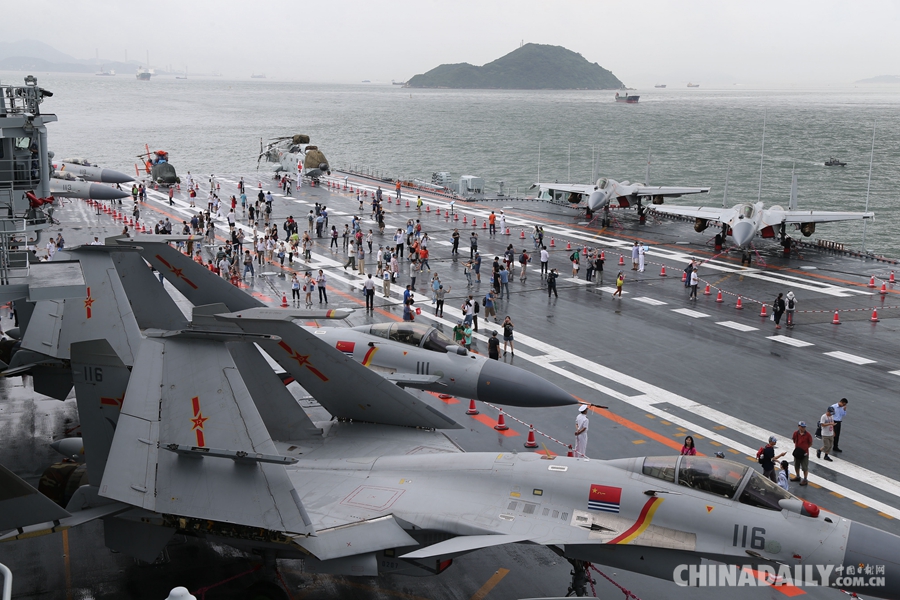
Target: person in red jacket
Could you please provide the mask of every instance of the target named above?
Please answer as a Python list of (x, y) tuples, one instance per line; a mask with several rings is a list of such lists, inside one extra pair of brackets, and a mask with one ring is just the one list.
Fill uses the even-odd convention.
[[(812, 435), (806, 429), (806, 425), (804, 421), (798, 422), (798, 429), (793, 433), (792, 438), (795, 445), (793, 452), (795, 472), (795, 477), (790, 478), (793, 481), (800, 481), (799, 485), (804, 486), (808, 485), (808, 476), (809, 450), (812, 445), (813, 441)], [(799, 477), (801, 469), (803, 472), (803, 478)]]

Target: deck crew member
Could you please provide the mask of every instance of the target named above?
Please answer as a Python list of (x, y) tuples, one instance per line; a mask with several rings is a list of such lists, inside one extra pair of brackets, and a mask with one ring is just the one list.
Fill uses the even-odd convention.
[(589, 404), (582, 404), (578, 410), (579, 412), (576, 418), (575, 439), (574, 457), (586, 457), (586, 450), (588, 438), (589, 419), (586, 414)]

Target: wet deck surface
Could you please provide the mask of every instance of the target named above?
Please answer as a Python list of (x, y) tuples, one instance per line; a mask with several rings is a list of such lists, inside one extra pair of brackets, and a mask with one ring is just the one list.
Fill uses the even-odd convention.
[[(524, 282), (511, 277), (510, 298), (498, 304), (498, 317), (510, 315), (515, 324), (516, 354), (503, 359), (537, 373), (583, 399), (610, 408), (593, 411), (588, 456), (600, 459), (676, 453), (685, 435), (693, 435), (702, 454), (724, 451), (729, 458), (756, 464), (751, 456), (771, 433), (778, 436), (786, 450), (798, 419), (814, 423), (828, 405), (845, 396), (851, 400), (840, 443), (844, 451), (830, 464), (811, 458), (810, 487), (791, 489), (828, 510), (900, 535), (900, 465), (890, 460), (899, 435), (885, 421), (891, 414), (900, 377), (900, 358), (897, 354), (900, 292), (888, 283), (885, 296), (877, 292), (890, 273), (889, 265), (809, 248), (785, 260), (777, 246), (762, 246), (763, 267), (743, 269), (736, 258), (718, 257), (700, 266), (701, 296), (693, 302), (679, 277), (691, 255), (705, 261), (714, 255), (706, 234), (696, 234), (688, 223), (651, 218), (642, 226), (631, 211), (617, 211), (618, 226), (605, 230), (582, 225), (577, 211), (527, 201), (458, 202), (455, 209), (468, 219), (475, 215), (484, 274), (482, 284), (467, 287), (461, 263), (450, 256), (449, 236), (455, 225), (461, 230), (460, 259), (468, 257), (468, 227), (444, 217), (445, 199), (427, 199), (431, 212), (406, 208), (406, 193), (400, 205), (389, 203), (384, 239), (363, 211), (363, 230), (375, 229), (375, 249), (411, 218), (421, 220), (431, 239), (431, 267), (450, 288), (443, 319), (433, 316), (426, 272), (418, 280), (420, 320), (449, 330), (455, 324), (464, 295), (484, 296), (491, 262), (512, 242), (517, 257), (525, 246), (532, 252), (531, 225), (544, 223), (546, 244), (553, 238), (550, 266), (560, 269), (559, 298), (549, 299), (535, 262)], [(100, 523), (59, 534), (0, 546), (0, 559), (14, 571), (16, 598), (163, 598), (175, 584), (197, 589), (245, 571), (254, 563), (240, 552), (180, 537), (168, 550), (165, 564), (144, 565), (104, 548)], [(484, 550), (456, 559), (451, 570), (432, 578), (386, 577), (374, 579), (304, 575), (298, 561), (282, 561), (282, 571), (294, 598), (515, 598), (566, 593), (569, 565), (546, 548), (515, 546)], [(78, 425), (74, 403), (35, 398), (28, 379), (12, 378), (0, 387), (0, 462), (35, 483), (44, 468), (59, 457), (46, 445)], [(362, 310), (361, 277), (343, 270), (344, 252), (331, 252), (324, 237), (314, 250), (311, 268), (327, 269), (330, 307), (357, 308), (347, 326), (401, 318), (398, 292), (409, 280), (404, 268), (391, 299), (376, 294), (376, 310), (369, 317)], [(465, 415), (467, 401), (445, 403), (433, 397), (432, 404), (467, 427), (447, 434), (468, 451), (522, 450), (527, 428), (517, 421), (509, 422), (515, 435), (501, 435), (484, 422)], [(316, 202), (327, 205), (339, 230), (358, 210), (357, 195), (324, 187), (304, 187), (286, 199), (277, 193), (273, 220), (280, 224), (289, 213), (305, 227), (305, 215)], [(81, 201), (72, 201), (57, 212), (68, 246), (119, 233), (122, 227)], [(571, 442), (575, 409), (513, 409), (510, 415), (557, 439)], [(602, 282), (571, 279), (568, 243), (605, 249), (606, 263)], [(794, 329), (775, 330), (772, 322), (759, 316), (760, 303), (791, 289), (798, 297), (798, 312)], [(663, 598), (682, 591), (669, 582), (599, 567), (640, 598)], [(176, 206), (169, 207), (162, 192), (151, 192), (143, 216), (181, 221), (190, 215), (185, 193), (176, 193)], [(248, 280), (248, 292), (277, 305), (290, 279), (274, 276)], [(489, 236), (482, 224), (490, 210), (505, 212), (511, 235)], [(650, 244), (645, 272), (631, 271), (629, 249), (635, 239)], [(782, 597), (777, 589), (729, 589), (729, 596), (752, 598)], [(210, 591), (206, 598), (240, 597), (241, 580)], [(626, 273), (623, 299), (610, 297), (618, 269)], [(235, 193), (236, 176), (219, 177), (222, 198)], [(721, 589), (691, 589), (691, 598), (719, 598)], [(622, 593), (604, 581), (597, 589), (603, 597)], [(565, 453), (565, 447), (538, 436), (551, 452)], [(834, 592), (806, 589), (808, 597), (834, 597)], [(248, 175), (248, 197), (255, 197), (257, 179)], [(483, 417), (497, 418), (495, 409), (480, 405)], [(288, 264), (263, 269), (275, 273), (288, 272)], [(832, 325), (833, 311), (839, 310), (841, 325)], [(734, 309), (737, 296), (742, 296), (743, 310)], [(481, 322), (481, 334), (496, 327)], [(483, 336), (475, 344), (482, 352), (486, 347)], [(308, 266), (295, 261), (291, 267), (303, 271)], [(869, 321), (876, 306), (880, 322)], [(877, 288), (865, 287), (874, 274)], [(720, 288), (725, 302), (714, 302)], [(627, 266), (616, 265), (622, 252)], [(712, 295), (701, 294), (707, 281)], [(11, 326), (4, 310), (3, 327)]]

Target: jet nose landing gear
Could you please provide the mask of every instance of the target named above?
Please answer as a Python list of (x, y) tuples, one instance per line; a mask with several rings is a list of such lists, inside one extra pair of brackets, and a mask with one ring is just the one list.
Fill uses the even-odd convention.
[(589, 582), (593, 588), (594, 581), (590, 577), (588, 570), (590, 564), (584, 561), (572, 559), (567, 559), (574, 569), (569, 573), (572, 575), (572, 580), (567, 592), (566, 597), (584, 597), (588, 596), (587, 586)]

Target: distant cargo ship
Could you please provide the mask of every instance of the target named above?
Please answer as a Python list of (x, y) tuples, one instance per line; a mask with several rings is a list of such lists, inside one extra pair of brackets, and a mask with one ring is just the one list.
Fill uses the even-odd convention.
[(687, 85), (688, 88), (699, 88), (701, 84), (697, 84), (689, 83)]
[(653, 87), (658, 88), (665, 88), (667, 87), (666, 84), (657, 84)]
[(116, 75), (115, 70), (110, 70), (108, 71), (103, 67), (102, 66), (100, 72), (96, 73), (97, 76), (114, 76)]
[(144, 67), (139, 67), (136, 74), (136, 79), (143, 81), (150, 81), (152, 73), (149, 69), (142, 68)]
[(266, 75), (263, 73), (261, 74), (253, 74), (249, 77), (256, 79), (266, 79)]
[(639, 99), (639, 95), (630, 95), (626, 94), (620, 95), (617, 91), (615, 98), (616, 102), (629, 103), (638, 103)]

